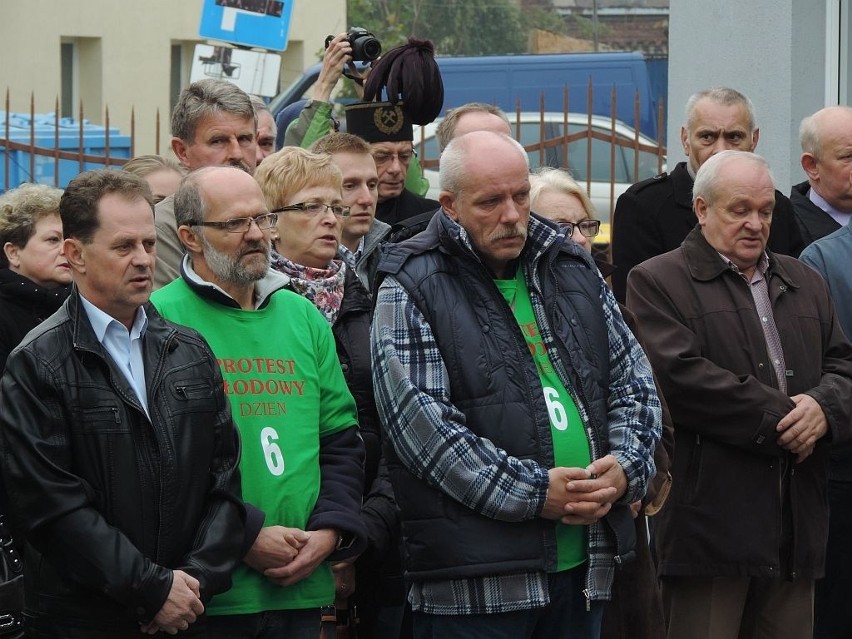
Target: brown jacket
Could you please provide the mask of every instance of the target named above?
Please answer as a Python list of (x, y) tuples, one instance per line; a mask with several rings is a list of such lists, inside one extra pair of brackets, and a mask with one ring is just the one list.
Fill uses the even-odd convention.
[[(838, 326), (826, 286), (818, 274), (793, 258), (769, 253), (769, 292), (786, 362), (788, 393), (779, 391), (749, 287), (741, 276), (729, 269), (696, 226), (680, 248), (649, 260), (635, 269), (628, 281), (628, 306), (637, 316), (648, 354), (674, 419), (676, 447), (671, 496), (655, 521), (661, 575), (786, 576), (818, 577), (823, 575), (828, 516), (826, 497), (828, 443), (852, 437), (852, 348)], [(827, 417), (830, 433), (818, 443), (813, 454), (800, 464), (777, 443), (776, 423), (795, 406), (789, 396), (806, 392), (817, 400)]]

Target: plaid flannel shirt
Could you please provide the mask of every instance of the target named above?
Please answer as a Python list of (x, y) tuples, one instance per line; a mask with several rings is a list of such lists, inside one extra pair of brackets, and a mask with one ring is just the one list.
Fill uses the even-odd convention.
[[(464, 415), (451, 403), (448, 374), (430, 326), (402, 286), (389, 275), (378, 289), (372, 336), (374, 385), (380, 416), (387, 436), (400, 459), (415, 476), (486, 516), (513, 522), (538, 517), (544, 507), (548, 485), (548, 469), (533, 460), (519, 460), (466, 428)], [(609, 330), (610, 391), (608, 413), (608, 447), (625, 471), (629, 486), (621, 501), (628, 503), (641, 499), (654, 472), (653, 452), (661, 433), (661, 410), (649, 362), (627, 326), (607, 285), (600, 277), (600, 297)], [(547, 575), (544, 571), (413, 583), (409, 596), (413, 609), (433, 614), (487, 614), (542, 607), (549, 603)], [(534, 266), (557, 239), (556, 231), (531, 216), (524, 268), (538, 325), (554, 367), (577, 404), (596, 459), (604, 447), (589, 427), (589, 415), (566, 373), (566, 363), (560, 360), (543, 306)], [(608, 599), (614, 570), (614, 547), (599, 523), (589, 526), (587, 599)], [(478, 259), (463, 228), (455, 225), (456, 240), (466, 247), (471, 259)]]

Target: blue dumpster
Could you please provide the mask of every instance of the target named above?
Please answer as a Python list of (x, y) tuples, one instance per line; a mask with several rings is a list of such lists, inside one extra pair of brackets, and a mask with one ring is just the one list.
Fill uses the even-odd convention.
[[(81, 171), (79, 159), (59, 159), (59, 176), (55, 176), (56, 164), (52, 155), (35, 155), (34, 173), (30, 175), (30, 154), (28, 150), (8, 149), (3, 144), (8, 117), (10, 141), (28, 145), (32, 142), (38, 148), (53, 149), (56, 144), (56, 131), (58, 130), (58, 149), (75, 153), (80, 150), (87, 155), (103, 156), (106, 151), (106, 128), (83, 120), (82, 142), (79, 121), (71, 118), (60, 118), (57, 123), (54, 113), (36, 114), (31, 118), (29, 114), (0, 111), (0, 192), (27, 182), (41, 183), (63, 187)], [(130, 158), (131, 136), (122, 135), (117, 127), (109, 127), (109, 153), (111, 162)], [(104, 163), (84, 162), (83, 171), (105, 167)], [(8, 161), (9, 185), (5, 184), (6, 166)], [(33, 134), (31, 139), (31, 119), (33, 123)]]

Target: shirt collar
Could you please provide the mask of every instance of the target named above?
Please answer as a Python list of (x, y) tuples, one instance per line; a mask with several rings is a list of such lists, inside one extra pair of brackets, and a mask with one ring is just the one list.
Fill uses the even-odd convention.
[[(80, 298), (98, 341), (103, 344), (108, 328), (114, 323), (124, 329), (124, 325), (120, 322), (90, 302), (81, 293)], [(129, 332), (130, 339), (135, 339), (143, 336), (147, 328), (148, 322), (148, 318), (143, 306), (138, 306), (133, 323)]]
[[(764, 278), (769, 266), (769, 259), (766, 251), (764, 251), (756, 267), (755, 273)], [(731, 270), (745, 278), (745, 274), (741, 270), (736, 264), (723, 254), (717, 252), (722, 259)], [(754, 281), (754, 275), (751, 280)]]
[(357, 248), (354, 252), (341, 243), (339, 246), (338, 254), (347, 264), (349, 266), (354, 268), (357, 261), (363, 253), (365, 242), (365, 236), (362, 236), (359, 241)]
[[(219, 286), (203, 279), (193, 268), (191, 256), (187, 253), (183, 257), (181, 264), (181, 272), (184, 279), (190, 287), (203, 296), (212, 299), (218, 303), (236, 308), (240, 308), (239, 304), (226, 292)], [(254, 308), (259, 309), (264, 307), (273, 293), (288, 286), (290, 281), (286, 275), (270, 268), (264, 277), (255, 283), (254, 294)], [(273, 251), (272, 258), (273, 263), (278, 255)]]
[(829, 215), (840, 224), (844, 226), (849, 222), (852, 217), (852, 212), (847, 212), (841, 211), (835, 208), (826, 200), (811, 186), (808, 193), (808, 197), (810, 201)]

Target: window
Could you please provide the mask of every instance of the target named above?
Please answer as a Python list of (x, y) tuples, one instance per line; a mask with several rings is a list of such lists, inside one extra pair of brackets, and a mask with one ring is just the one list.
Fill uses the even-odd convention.
[(852, 39), (852, 25), (848, 0), (826, 0), (826, 23), (825, 54), (826, 58), (825, 85), (825, 105), (849, 104), (852, 97), (852, 66), (850, 58), (852, 51), (849, 44)]
[(75, 69), (76, 48), (74, 42), (61, 42), (60, 48), (61, 62), (61, 86), (60, 113), (62, 117), (73, 117), (75, 109), (76, 86)]

